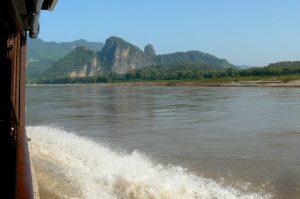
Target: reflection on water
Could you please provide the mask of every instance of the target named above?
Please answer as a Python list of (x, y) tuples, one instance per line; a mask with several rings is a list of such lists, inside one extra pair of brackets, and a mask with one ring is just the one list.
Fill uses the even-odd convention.
[(299, 143), (300, 139), (300, 90), (295, 88), (217, 88), (195, 87), (103, 87), (87, 85), (81, 86), (54, 86), (28, 87), (27, 106), (27, 122), (30, 126), (49, 124), (54, 124), (96, 141), (104, 142), (112, 146), (130, 151), (137, 149), (149, 154), (164, 163), (180, 165), (206, 177), (211, 178), (221, 183), (228, 184), (241, 188), (247, 184), (247, 189), (258, 192), (262, 191), (271, 192), (275, 198), (300, 198), (300, 192), (300, 147)]

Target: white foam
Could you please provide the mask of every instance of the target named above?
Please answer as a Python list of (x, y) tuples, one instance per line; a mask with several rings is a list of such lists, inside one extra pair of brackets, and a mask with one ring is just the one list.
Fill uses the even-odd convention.
[[(269, 198), (256, 193), (248, 194), (242, 193), (232, 188), (223, 187), (211, 180), (200, 177), (189, 173), (181, 167), (175, 166), (164, 166), (157, 164), (146, 156), (136, 151), (130, 154), (118, 153), (105, 146), (83, 137), (67, 132), (60, 128), (49, 126), (29, 126), (27, 131), (32, 140), (32, 151), (34, 159), (47, 160), (52, 163), (46, 166), (57, 165), (51, 168), (60, 169), (59, 173), (63, 173), (67, 180), (62, 184), (69, 184), (74, 186), (78, 193), (69, 197), (62, 185), (60, 190), (56, 189), (56, 194), (64, 198), (81, 198), (94, 199), (104, 198), (111, 199), (115, 198), (146, 199), (190, 199), (194, 198), (209, 199), (233, 199), (237, 198), (246, 199), (250, 199)], [(50, 184), (55, 182), (49, 181)]]

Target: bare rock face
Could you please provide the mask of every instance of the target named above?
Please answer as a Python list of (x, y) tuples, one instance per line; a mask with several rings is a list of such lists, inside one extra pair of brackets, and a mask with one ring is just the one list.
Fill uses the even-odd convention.
[(70, 71), (68, 76), (71, 77), (88, 77), (92, 76), (97, 75), (101, 68), (100, 64), (96, 51), (90, 50), (86, 48), (82, 47), (77, 47), (74, 52), (78, 52), (75, 54), (74, 54), (72, 59), (75, 61), (71, 67), (69, 67)]
[(127, 42), (120, 38), (116, 37), (111, 37), (106, 40), (104, 47), (100, 53), (100, 59), (104, 70), (107, 71), (112, 71), (114, 72), (123, 74), (131, 70), (136, 69), (143, 67), (148, 66), (153, 64), (153, 61), (151, 57), (145, 55), (143, 51), (142, 51), (137, 47)]
[(96, 53), (94, 57), (86, 63), (82, 65), (81, 66), (79, 69), (71, 71), (69, 74), (69, 77), (88, 77), (92, 76), (97, 75), (97, 74), (100, 70), (100, 64), (98, 59), (97, 58)]
[(179, 52), (161, 55), (156, 55), (154, 48), (151, 44), (146, 45), (143, 51), (134, 45), (117, 37), (109, 37), (106, 41), (104, 46), (100, 52), (80, 46), (76, 47), (74, 51), (71, 52), (61, 59), (53, 64), (51, 67), (42, 74), (42, 78), (47, 79), (70, 78), (74, 78), (78, 77), (82, 78), (87, 77), (96, 76), (104, 72), (113, 72), (121, 74), (124, 74), (132, 70), (152, 65), (165, 66), (169, 66), (181, 64), (202, 64), (212, 66), (216, 68), (229, 68), (234, 66), (223, 59), (220, 59), (212, 55), (198, 51)]
[(63, 78), (66, 77), (85, 77), (94, 76), (98, 74), (98, 73), (101, 69), (101, 65), (98, 57), (98, 53), (96, 51), (88, 49), (84, 47), (76, 47), (76, 49), (66, 56), (58, 61), (59, 62), (54, 63), (52, 67), (43, 74), (47, 77)]

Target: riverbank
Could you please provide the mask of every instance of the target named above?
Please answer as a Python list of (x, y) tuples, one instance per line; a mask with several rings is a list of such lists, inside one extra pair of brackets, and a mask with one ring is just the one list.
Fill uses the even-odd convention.
[(223, 87), (300, 87), (300, 80), (284, 81), (277, 81), (279, 80), (271, 81), (260, 80), (240, 81), (202, 81), (193, 80), (189, 81), (144, 81), (124, 82), (120, 82), (98, 83), (89, 83), (67, 84), (28, 84), (28, 86), (55, 86), (78, 85), (85, 85), (110, 86), (200, 86)]
[(202, 86), (223, 87), (300, 87), (300, 80), (295, 80), (287, 82), (283, 81), (266, 81), (258, 80), (256, 81), (240, 81), (236, 82), (232, 81), (226, 82), (227, 81), (222, 82), (212, 81), (149, 81), (127, 82), (120, 82), (100, 83), (94, 83), (94, 85), (105, 86)]

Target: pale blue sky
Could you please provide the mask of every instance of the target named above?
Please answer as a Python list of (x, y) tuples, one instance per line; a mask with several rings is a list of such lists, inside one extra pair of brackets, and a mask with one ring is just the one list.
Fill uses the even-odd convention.
[(169, 53), (179, 51), (198, 50), (212, 54), (218, 57), (223, 58), (236, 65), (244, 64), (261, 66), (273, 62), (288, 60), (300, 60), (300, 0), (147, 0), (59, 0), (54, 12), (42, 12), (40, 21), (41, 28), (39, 37), (47, 41), (71, 41), (79, 39), (85, 39), (89, 41), (98, 41), (105, 42), (105, 39), (112, 35), (121, 37), (143, 49), (145, 45), (149, 43), (153, 44), (158, 54)]

